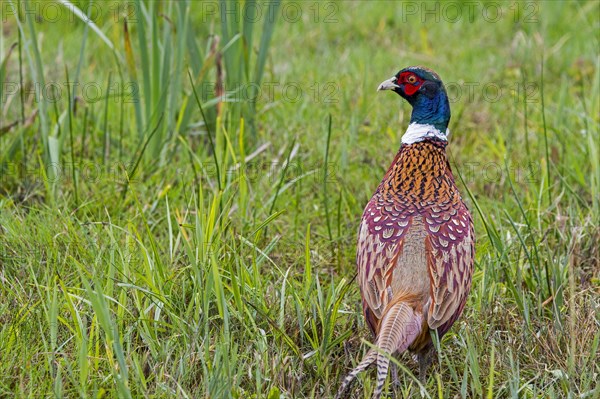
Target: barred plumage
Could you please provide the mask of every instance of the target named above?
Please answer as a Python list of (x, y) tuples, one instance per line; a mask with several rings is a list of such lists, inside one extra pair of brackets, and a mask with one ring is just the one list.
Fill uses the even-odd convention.
[(429, 330), (436, 330), (439, 337), (443, 336), (461, 314), (471, 285), (474, 253), (474, 234), (471, 216), (460, 196), (446, 156), (446, 137), (450, 111), (445, 90), (437, 74), (425, 68), (411, 67), (401, 71), (393, 78), (383, 83), (379, 88), (395, 90), (413, 106), (411, 124), (404, 137), (402, 146), (373, 196), (365, 208), (359, 229), (357, 252), (358, 281), (363, 299), (363, 310), (368, 325), (375, 336), (377, 350), (371, 349), (360, 363), (344, 380), (336, 397), (341, 397), (356, 375), (375, 362), (377, 368), (377, 382), (373, 397), (379, 398), (383, 390), (391, 355), (409, 350), (418, 354), (423, 375), (432, 344)]

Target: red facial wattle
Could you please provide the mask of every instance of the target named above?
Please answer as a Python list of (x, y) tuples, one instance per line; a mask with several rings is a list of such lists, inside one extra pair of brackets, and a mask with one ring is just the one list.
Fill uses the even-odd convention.
[(412, 96), (418, 91), (424, 80), (420, 78), (416, 75), (410, 72), (403, 72), (397, 79), (397, 84), (403, 87), (404, 91), (407, 96)]
[(416, 84), (405, 83), (404, 87), (404, 91), (407, 96), (411, 96), (415, 94), (418, 90), (420, 86), (420, 83), (414, 83)]

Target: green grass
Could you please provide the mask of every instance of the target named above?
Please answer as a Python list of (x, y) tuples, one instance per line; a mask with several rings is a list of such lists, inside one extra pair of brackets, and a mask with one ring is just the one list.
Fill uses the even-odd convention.
[[(421, 14), (436, 5), (417, 2), (271, 2), (276, 21), (270, 20), (266, 3), (226, 3), (247, 17), (215, 12), (226, 2), (77, 2), (81, 14), (50, 2), (2, 2), (0, 57), (0, 397), (324, 398), (333, 396), (343, 375), (361, 359), (370, 338), (362, 316), (354, 265), (356, 232), (362, 210), (395, 154), (409, 118), (409, 106), (391, 93), (375, 93), (376, 85), (407, 65), (424, 64), (440, 73), (453, 97), (449, 155), (462, 192), (476, 220), (477, 253), (473, 287), (464, 314), (440, 344), (440, 355), (425, 381), (425, 398), (596, 398), (600, 365), (600, 248), (600, 71), (599, 2), (529, 2), (504, 5), (501, 18), (478, 2), (469, 21), (466, 3), (454, 2), (463, 15), (439, 5), (438, 18)], [(399, 397), (419, 397), (415, 363), (407, 354), (401, 358)], [(366, 373), (354, 387), (353, 398), (369, 397), (374, 387), (373, 374)], [(223, 97), (215, 98), (215, 83), (224, 83)], [(93, 25), (82, 22), (91, 3)], [(19, 19), (9, 6), (21, 7)], [(35, 84), (44, 89), (36, 98)]]

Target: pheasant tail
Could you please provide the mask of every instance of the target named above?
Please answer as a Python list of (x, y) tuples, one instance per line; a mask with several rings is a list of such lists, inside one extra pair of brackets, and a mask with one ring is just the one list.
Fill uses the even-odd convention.
[(336, 399), (342, 398), (346, 390), (359, 373), (368, 368), (371, 364), (376, 363), (377, 367), (377, 385), (373, 395), (374, 399), (379, 398), (382, 392), (389, 368), (390, 356), (397, 352), (404, 352), (421, 332), (421, 323), (422, 317), (420, 313), (416, 313), (410, 304), (403, 302), (395, 302), (389, 309), (383, 318), (376, 342), (377, 350), (371, 349), (355, 369), (350, 372), (343, 382), (336, 396)]

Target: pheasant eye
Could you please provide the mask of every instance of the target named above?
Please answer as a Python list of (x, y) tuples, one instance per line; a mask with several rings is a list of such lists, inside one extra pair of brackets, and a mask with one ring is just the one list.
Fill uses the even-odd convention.
[(407, 79), (408, 83), (413, 84), (417, 81), (417, 79), (414, 75), (410, 75)]

